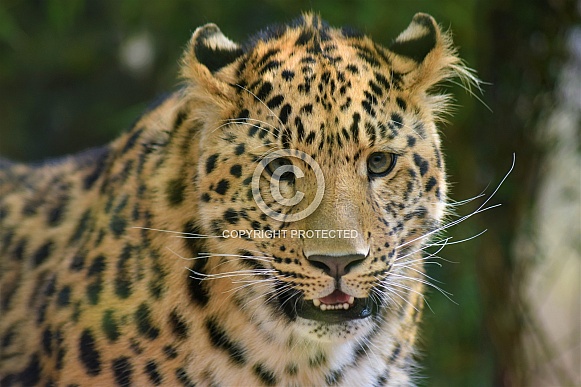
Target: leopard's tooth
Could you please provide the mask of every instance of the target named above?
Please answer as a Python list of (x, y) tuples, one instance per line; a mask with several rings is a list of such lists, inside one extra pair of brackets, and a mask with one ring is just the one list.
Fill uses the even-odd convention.
[(340, 304), (326, 304), (322, 303), (320, 299), (313, 299), (312, 301), (314, 306), (322, 310), (322, 311), (333, 310), (343, 309), (346, 310), (350, 308), (353, 304), (355, 299), (352, 295), (351, 297), (349, 297), (348, 301)]

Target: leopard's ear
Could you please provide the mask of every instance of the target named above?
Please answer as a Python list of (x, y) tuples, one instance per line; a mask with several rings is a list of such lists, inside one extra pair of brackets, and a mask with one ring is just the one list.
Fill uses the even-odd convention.
[(234, 73), (233, 69), (228, 70), (227, 66), (235, 61), (244, 53), (240, 46), (226, 37), (215, 24), (210, 23), (197, 28), (193, 34), (183, 58), (182, 70), (182, 74), (186, 79), (190, 83), (204, 88), (211, 93), (223, 94), (228, 88), (227, 84), (231, 81)]
[(451, 35), (442, 31), (436, 22), (429, 14), (417, 13), (409, 25), (395, 40), (389, 48), (391, 52), (393, 68), (401, 82), (400, 87), (414, 91), (425, 91), (442, 80), (456, 76), (464, 77), (471, 74), (463, 65), (452, 45)]

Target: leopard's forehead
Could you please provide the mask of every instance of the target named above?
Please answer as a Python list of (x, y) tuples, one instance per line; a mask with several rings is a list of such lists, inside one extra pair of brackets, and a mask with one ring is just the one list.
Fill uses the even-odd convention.
[[(348, 89), (366, 94), (369, 100), (373, 100), (373, 96), (382, 97), (391, 89), (401, 89), (401, 75), (391, 67), (390, 53), (367, 37), (349, 30), (329, 27), (314, 16), (309, 15), (301, 18), (302, 24), (292, 24), (266, 35), (262, 34), (259, 39), (251, 39), (252, 45), (247, 45), (245, 58), (240, 61), (237, 71), (240, 81), (239, 87), (253, 90), (260, 86), (258, 97), (264, 96), (271, 87), (278, 87), (284, 91), (291, 91), (294, 87), (300, 96), (316, 96), (325, 92), (331, 93), (330, 97), (345, 99)], [(369, 105), (366, 109), (370, 115), (376, 115)], [(369, 91), (362, 88), (364, 84), (368, 86)], [(331, 106), (324, 106), (328, 111)], [(344, 110), (346, 106), (340, 105)], [(271, 102), (276, 105), (276, 100)]]
[(329, 27), (316, 16), (307, 15), (295, 23), (263, 33), (246, 45), (246, 53), (236, 64), (236, 98), (239, 110), (233, 114), (237, 118), (261, 120), (270, 124), (281, 147), (286, 148), (302, 143), (303, 147), (351, 152), (375, 146), (400, 153), (406, 148), (410, 135), (425, 134), (424, 124), (417, 118), (421, 116), (420, 97), (404, 86), (401, 59), (369, 38), (352, 30)]
[(258, 75), (264, 75), (269, 69), (277, 68), (283, 61), (296, 66), (301, 65), (306, 66), (317, 62), (324, 63), (320, 59), (324, 58), (326, 62), (339, 68), (343, 68), (353, 61), (366, 62), (375, 67), (381, 67), (381, 63), (377, 61), (376, 56), (383, 56), (384, 60), (388, 63), (388, 53), (369, 38), (353, 30), (330, 27), (315, 16), (307, 15), (295, 23), (268, 30), (264, 33), (260, 33), (243, 46), (250, 59), (242, 64), (242, 68), (249, 67), (259, 71)]

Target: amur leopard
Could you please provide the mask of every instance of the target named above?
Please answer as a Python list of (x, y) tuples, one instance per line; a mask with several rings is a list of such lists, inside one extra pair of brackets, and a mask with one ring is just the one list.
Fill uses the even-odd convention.
[(428, 15), (419, 13), (388, 48), (349, 28), (331, 28), (315, 14), (305, 14), (291, 24), (269, 27), (241, 46), (226, 38), (214, 23), (196, 29), (182, 58), (183, 87), (146, 112), (131, 129), (106, 146), (32, 166), (0, 160), (0, 385), (55, 386), (169, 385), (200, 386), (280, 385), (285, 386), (373, 386), (414, 384), (416, 336), (424, 302), (422, 249), (440, 225), (446, 209), (446, 180), (437, 125), (450, 97), (433, 88), (451, 77), (472, 78), (452, 47), (451, 37)]

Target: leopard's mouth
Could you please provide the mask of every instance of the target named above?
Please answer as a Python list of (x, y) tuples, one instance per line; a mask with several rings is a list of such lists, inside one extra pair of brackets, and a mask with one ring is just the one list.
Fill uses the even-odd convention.
[(306, 300), (301, 292), (296, 291), (291, 294), (287, 291), (279, 294), (279, 301), (285, 312), (292, 321), (298, 317), (331, 324), (337, 324), (359, 319), (363, 319), (369, 317), (378, 313), (379, 309), (378, 305), (369, 298), (355, 298), (346, 294), (339, 290), (335, 290), (333, 293), (325, 297), (317, 299)]

